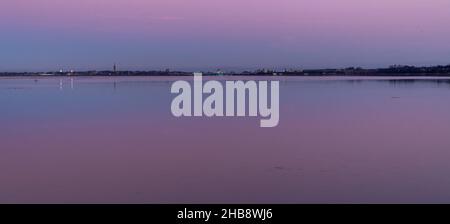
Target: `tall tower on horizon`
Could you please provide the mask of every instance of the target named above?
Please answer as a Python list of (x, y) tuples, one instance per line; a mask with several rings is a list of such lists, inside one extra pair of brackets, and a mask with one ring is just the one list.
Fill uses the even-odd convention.
[(117, 71), (117, 67), (116, 63), (114, 63), (113, 68), (113, 72), (116, 73)]

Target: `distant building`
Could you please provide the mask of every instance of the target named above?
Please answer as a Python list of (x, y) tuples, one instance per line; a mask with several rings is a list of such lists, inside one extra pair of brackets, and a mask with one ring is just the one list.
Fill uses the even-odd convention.
[(216, 71), (216, 73), (219, 77), (220, 76), (224, 75), (224, 72), (219, 69)]

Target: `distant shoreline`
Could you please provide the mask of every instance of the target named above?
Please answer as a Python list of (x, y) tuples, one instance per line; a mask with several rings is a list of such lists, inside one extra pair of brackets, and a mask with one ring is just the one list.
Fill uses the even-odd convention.
[[(352, 67), (336, 69), (289, 69), (281, 70), (261, 69), (253, 71), (231, 72), (218, 70), (213, 72), (209, 71), (202, 71), (204, 76), (303, 76), (357, 76), (366, 77), (371, 76), (380, 77), (391, 76), (400, 77), (404, 76), (439, 77), (450, 77), (450, 65), (444, 66), (440, 66), (420, 67), (395, 65), (387, 68), (370, 69), (366, 69), (358, 67)], [(117, 71), (113, 70), (95, 71), (72, 71), (60, 71), (56, 72), (52, 71), (48, 72), (0, 72), (0, 77), (61, 77), (74, 76), (97, 77), (112, 76), (110, 77), (147, 76), (151, 77), (154, 76), (192, 76), (193, 72), (179, 71), (172, 71), (168, 70), (162, 71)]]
[[(254, 76), (255, 77), (369, 77), (396, 77), (400, 78), (403, 77), (432, 78), (450, 78), (450, 74), (395, 74), (373, 75), (275, 75), (277, 76), (271, 75), (248, 75), (241, 74), (237, 75), (223, 75), (219, 76), (213, 75), (203, 75), (209, 77), (250, 77)], [(90, 77), (95, 78), (95, 77), (99, 78), (116, 77), (189, 77), (194, 75), (49, 75), (45, 76), (39, 75), (0, 75), (0, 78), (48, 78), (57, 77), (61, 78), (74, 77)]]

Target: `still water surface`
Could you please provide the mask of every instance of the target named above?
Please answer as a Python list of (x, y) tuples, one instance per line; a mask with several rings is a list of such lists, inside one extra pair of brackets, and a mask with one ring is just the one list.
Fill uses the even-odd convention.
[(149, 77), (49, 78), (0, 78), (0, 203), (7, 203), (379, 203), (450, 202), (450, 81), (445, 79), (403, 78), (361, 78), (353, 77), (313, 78), (298, 77), (258, 78), (280, 80), (280, 125), (275, 128), (259, 128), (259, 118), (176, 118), (171, 115), (170, 106), (173, 97), (170, 93), (171, 82), (181, 78)]

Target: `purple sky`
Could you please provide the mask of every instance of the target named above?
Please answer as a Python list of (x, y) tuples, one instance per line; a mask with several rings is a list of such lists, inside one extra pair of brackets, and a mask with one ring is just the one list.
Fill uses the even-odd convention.
[(187, 69), (191, 70), (223, 68), (236, 69), (263, 67), (290, 68), (340, 67), (353, 65), (368, 67), (386, 66), (392, 64), (412, 64), (417, 65), (450, 64), (450, 0), (444, 0), (0, 0), (0, 71), (18, 71), (76, 69), (110, 69), (115, 61), (121, 69)]

